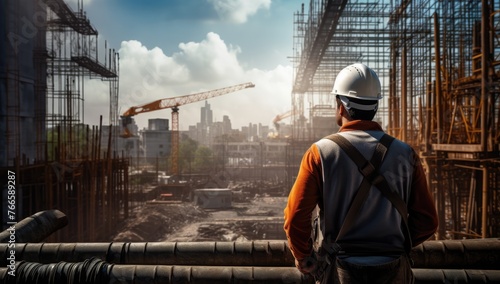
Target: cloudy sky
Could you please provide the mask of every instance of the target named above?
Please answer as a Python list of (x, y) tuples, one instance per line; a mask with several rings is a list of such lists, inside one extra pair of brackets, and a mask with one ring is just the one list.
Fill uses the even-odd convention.
[[(287, 0), (113, 0), (84, 0), (83, 8), (92, 25), (99, 31), (99, 46), (104, 48), (104, 42), (120, 54), (120, 95), (119, 112), (123, 113), (128, 108), (163, 98), (172, 97), (206, 91), (252, 81), (256, 87), (209, 99), (212, 108), (215, 121), (222, 121), (223, 115), (228, 115), (235, 130), (252, 122), (271, 126), (273, 117), (290, 109), (293, 70), (291, 61), (288, 57), (292, 55), (293, 13), (299, 10), (303, 1)], [(99, 80), (93, 80), (86, 84), (85, 99), (85, 123), (98, 125), (99, 115), (103, 115), (104, 121), (108, 121), (109, 88)], [(180, 106), (180, 129), (184, 130), (200, 121), (200, 107), (204, 105), (205, 101)], [(139, 114), (135, 118), (140, 128), (146, 127), (148, 118), (171, 118), (171, 109)], [(71, 7), (76, 10), (76, 0), (68, 0)]]

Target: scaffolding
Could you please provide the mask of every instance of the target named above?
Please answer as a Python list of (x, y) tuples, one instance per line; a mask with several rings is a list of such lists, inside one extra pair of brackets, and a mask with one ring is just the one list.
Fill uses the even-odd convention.
[(337, 0), (324, 1), (310, 0), (307, 14), (303, 8), (294, 15), (294, 86), (292, 94), (292, 109), (298, 114), (293, 120), (294, 136), (290, 143), (290, 161), (296, 164), (301, 160), (296, 158), (314, 141), (324, 136), (313, 122), (320, 110), (335, 106), (333, 96), (329, 95), (336, 74), (344, 67), (355, 62), (362, 62), (373, 68), (380, 76), (384, 96), (376, 118), (388, 133), (410, 144), (421, 155), (441, 220), (437, 238), (483, 238), (500, 235), (499, 156), (500, 98), (500, 13), (497, 1), (452, 1), (412, 0), (347, 1)]
[[(81, 1), (78, 1), (78, 12), (73, 12), (63, 0), (41, 0), (48, 6), (47, 17), (47, 47), (49, 58), (48, 62), (47, 103), (47, 110), (46, 127), (51, 131), (55, 131), (59, 128), (65, 135), (64, 140), (65, 154), (75, 157), (82, 155), (76, 131), (73, 129), (84, 122), (84, 88), (87, 79), (99, 79), (109, 82), (110, 94), (110, 111), (109, 122), (112, 126), (118, 123), (118, 54), (113, 50), (105, 50), (104, 65), (99, 62), (98, 31), (91, 25), (84, 12)], [(49, 156), (56, 150), (56, 135), (50, 135), (48, 140)]]
[[(45, 0), (29, 1), (7, 0), (2, 2), (0, 34), (4, 40), (1, 44), (0, 77), (0, 141), (5, 147), (0, 150), (0, 170), (16, 172), (16, 218), (23, 218), (43, 210), (57, 208), (64, 211), (69, 220), (69, 226), (51, 237), (51, 241), (90, 241), (107, 240), (120, 221), (128, 217), (128, 160), (115, 152), (118, 134), (118, 96), (119, 76), (118, 53), (106, 47), (103, 55), (99, 56), (98, 33), (87, 18), (83, 9), (83, 0), (78, 0), (76, 13), (62, 0)], [(109, 125), (103, 125), (102, 116), (98, 127), (84, 124), (85, 84), (92, 79), (102, 80), (109, 85)], [(5, 227), (5, 212), (1, 212), (2, 222)]]

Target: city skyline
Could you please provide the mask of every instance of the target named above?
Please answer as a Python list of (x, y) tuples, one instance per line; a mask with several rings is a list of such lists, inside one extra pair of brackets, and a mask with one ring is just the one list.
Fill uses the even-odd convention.
[[(141, 2), (127, 0), (123, 1), (84, 1), (83, 9), (91, 23), (99, 32), (99, 46), (106, 45), (117, 51), (120, 57), (118, 114), (131, 107), (140, 105), (159, 99), (185, 95), (216, 89), (250, 81), (255, 84), (255, 88), (211, 99), (212, 107), (217, 114), (214, 118), (219, 121), (225, 115), (229, 115), (235, 127), (245, 126), (250, 121), (257, 123), (270, 124), (275, 116), (290, 109), (293, 72), (290, 57), (293, 53), (293, 13), (300, 9), (301, 1), (268, 0), (242, 1), (225, 0), (221, 1), (149, 1), (147, 6)], [(100, 114), (108, 122), (108, 87), (99, 80), (88, 80), (86, 86), (85, 109), (85, 123), (98, 126)], [(202, 102), (181, 106), (179, 113), (179, 130), (186, 130), (193, 123)], [(147, 125), (147, 119), (152, 117), (171, 118), (170, 109), (137, 115), (136, 120), (140, 128)], [(77, 0), (69, 0), (72, 10), (78, 10)], [(99, 51), (102, 61), (106, 52)], [(130, 26), (131, 19), (134, 24)]]

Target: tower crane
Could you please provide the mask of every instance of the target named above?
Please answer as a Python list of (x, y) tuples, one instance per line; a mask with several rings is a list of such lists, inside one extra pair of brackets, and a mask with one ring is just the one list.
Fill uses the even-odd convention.
[(178, 174), (178, 162), (179, 140), (179, 107), (183, 105), (208, 99), (244, 89), (256, 87), (252, 82), (245, 83), (223, 88), (192, 94), (169, 98), (160, 99), (140, 106), (135, 106), (131, 107), (121, 115), (124, 132), (120, 137), (128, 138), (133, 136), (127, 127), (131, 122), (131, 117), (143, 113), (169, 108), (172, 110), (172, 149), (171, 147), (172, 154), (172, 171), (174, 174)]
[(274, 138), (276, 138), (279, 136), (280, 128), (280, 124), (279, 122), (284, 119), (289, 117), (294, 116), (294, 117), (298, 116), (298, 118), (294, 118), (297, 120), (295, 121), (301, 121), (303, 122), (307, 120), (304, 116), (300, 111), (296, 109), (292, 109), (280, 114), (276, 115), (272, 122), (273, 122), (276, 131), (276, 135), (275, 133)]
[(273, 120), (274, 128), (275, 126), (276, 131), (279, 131), (279, 126), (280, 128), (279, 122), (284, 119), (293, 115), (294, 113), (293, 109), (288, 111), (277, 115), (276, 116)]

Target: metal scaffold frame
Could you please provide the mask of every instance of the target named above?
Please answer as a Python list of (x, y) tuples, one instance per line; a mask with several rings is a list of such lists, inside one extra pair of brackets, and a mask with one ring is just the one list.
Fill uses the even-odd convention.
[[(43, 210), (58, 208), (64, 211), (69, 219), (68, 226), (50, 237), (49, 241), (96, 241), (108, 239), (120, 221), (128, 218), (128, 160), (115, 152), (119, 130), (116, 126), (118, 121), (118, 92), (119, 80), (118, 53), (105, 47), (103, 64), (98, 55), (98, 32), (90, 23), (83, 10), (83, 1), (79, 0), (76, 13), (62, 0), (47, 0), (27, 1), (7, 0), (2, 3), (1, 35), (9, 41), (2, 42), (2, 53), (7, 60), (1, 61), (0, 82), (0, 98), (5, 99), (7, 103), (6, 107), (0, 104), (0, 123), (1, 138), (7, 147), (1, 153), (0, 169), (16, 172), (16, 217), (23, 218)], [(86, 83), (91, 79), (99, 79), (109, 84), (110, 117), (108, 128), (101, 120), (99, 126), (85, 126), (84, 108)], [(0, 216), (5, 221), (5, 211)]]
[[(84, 121), (84, 102), (85, 84), (88, 79), (96, 78), (109, 82), (110, 98), (110, 114), (109, 121), (111, 125), (116, 125), (118, 121), (118, 54), (113, 50), (105, 50), (104, 65), (99, 62), (98, 32), (90, 23), (83, 11), (83, 4), (79, 3), (77, 12), (73, 12), (63, 0), (42, 0), (47, 6), (47, 46), (49, 59), (48, 64), (47, 115), (47, 129), (55, 131), (58, 127), (67, 135), (64, 142), (66, 149), (65, 154), (79, 156), (80, 150), (73, 128)], [(56, 149), (56, 141), (49, 135), (49, 154), (53, 154)], [(115, 141), (116, 135), (112, 137)]]
[[(437, 238), (484, 238), (500, 235), (499, 131), (500, 127), (500, 14), (498, 3), (492, 0), (474, 1), (390, 0), (370, 1), (310, 0), (307, 14), (303, 8), (294, 15), (294, 47), (292, 61), (295, 68), (292, 104), (294, 136), (290, 141), (289, 162), (297, 169), (303, 150), (325, 134), (314, 123), (316, 117), (335, 107), (334, 97), (329, 94), (336, 74), (344, 67), (355, 62), (365, 63), (374, 69), (380, 76), (384, 96), (376, 118), (388, 133), (408, 143), (419, 152), (427, 172), (430, 187), (434, 195), (441, 220)], [(336, 132), (332, 125), (329, 132)], [(329, 114), (333, 125), (335, 119)]]
[[(118, 132), (117, 124), (118, 120), (118, 54), (105, 46), (104, 64), (99, 62), (98, 32), (90, 23), (83, 10), (83, 3), (78, 0), (78, 9), (75, 13), (61, 0), (43, 0), (47, 5), (47, 46), (49, 58), (48, 62), (47, 117), (47, 161), (55, 161), (47, 171), (44, 180), (49, 192), (48, 201), (67, 213), (72, 219), (69, 223), (70, 228), (57, 237), (67, 239), (75, 239), (80, 241), (92, 239), (106, 238), (111, 234), (111, 230), (118, 221), (128, 217), (128, 162), (124, 159), (118, 159), (112, 154), (115, 148)], [(110, 105), (108, 133), (103, 133), (102, 116), (100, 126), (91, 127), (84, 125), (85, 85), (89, 79), (99, 79), (108, 83)]]

